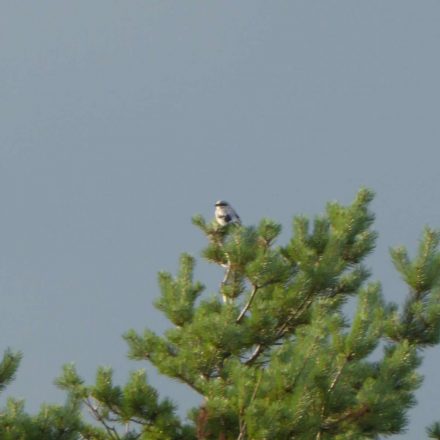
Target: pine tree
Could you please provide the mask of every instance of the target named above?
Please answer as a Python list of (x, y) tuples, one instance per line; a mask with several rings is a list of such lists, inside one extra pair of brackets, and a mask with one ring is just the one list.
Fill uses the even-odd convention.
[[(83, 432), (83, 439), (282, 439), (325, 440), (371, 439), (401, 433), (408, 424), (407, 412), (415, 403), (414, 392), (422, 382), (417, 370), (422, 360), (422, 349), (438, 344), (440, 339), (440, 233), (428, 228), (423, 233), (417, 255), (411, 259), (404, 248), (391, 249), (392, 261), (410, 290), (403, 308), (385, 302), (379, 283), (372, 281), (364, 260), (374, 248), (377, 235), (371, 228), (375, 217), (368, 208), (374, 194), (362, 188), (350, 206), (329, 202), (324, 213), (312, 222), (303, 216), (294, 217), (292, 239), (285, 245), (276, 245), (282, 226), (264, 218), (257, 227), (232, 225), (221, 227), (196, 215), (192, 222), (206, 235), (208, 243), (202, 254), (205, 259), (218, 266), (223, 273), (218, 293), (209, 295), (202, 284), (194, 280), (195, 258), (182, 254), (177, 277), (165, 272), (159, 274), (160, 296), (155, 305), (173, 325), (161, 336), (148, 329), (142, 335), (132, 330), (124, 334), (132, 359), (149, 361), (163, 374), (182, 382), (200, 395), (202, 404), (190, 412), (191, 425), (183, 425), (175, 415), (173, 405), (167, 400), (159, 401), (157, 392), (148, 384), (142, 371), (134, 372), (125, 387), (113, 385), (111, 369), (99, 368), (95, 385), (86, 386), (73, 366), (67, 366), (57, 384), (70, 392), (70, 397), (87, 406), (102, 428)], [(431, 438), (439, 438), (439, 426), (434, 424), (427, 430)]]
[[(6, 408), (0, 411), (0, 440), (80, 440), (79, 433), (82, 423), (78, 404), (69, 398), (65, 406), (53, 405), (43, 405), (39, 413), (35, 416), (28, 415), (24, 410), (24, 402), (9, 397)], [(2, 361), (0, 363), (0, 391), (13, 381), (22, 357), (21, 353), (12, 351), (8, 348), (4, 353)]]

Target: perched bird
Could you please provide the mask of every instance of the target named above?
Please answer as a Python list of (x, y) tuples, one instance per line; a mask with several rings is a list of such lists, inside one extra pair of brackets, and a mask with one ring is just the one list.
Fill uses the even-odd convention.
[(241, 223), (240, 218), (233, 208), (225, 201), (221, 200), (216, 202), (215, 207), (215, 218), (217, 222), (220, 226), (224, 226), (228, 224), (232, 223), (240, 225)]

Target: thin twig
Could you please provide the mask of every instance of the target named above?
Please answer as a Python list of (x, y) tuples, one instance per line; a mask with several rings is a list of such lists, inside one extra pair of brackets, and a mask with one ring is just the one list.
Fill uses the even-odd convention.
[(100, 413), (97, 408), (93, 405), (89, 398), (88, 398), (84, 400), (85, 405), (87, 406), (92, 414), (105, 428), (110, 436), (111, 437), (117, 440), (120, 440), (120, 437), (117, 432), (115, 428), (108, 425), (105, 419)]
[[(338, 369), (327, 391), (329, 395), (332, 391), (333, 391), (337, 384), (348, 361), (348, 358), (345, 358), (344, 362), (342, 364)], [(326, 406), (324, 401), (321, 408), (321, 419), (323, 419), (325, 415), (326, 410)], [(316, 440), (320, 440), (321, 438), (322, 429), (320, 429), (317, 434), (316, 439)]]
[(252, 364), (258, 357), (262, 351), (263, 349), (263, 345), (261, 344), (259, 344), (254, 351), (251, 356), (245, 363), (245, 365), (252, 365)]
[(240, 313), (236, 321), (237, 324), (240, 323), (246, 313), (250, 307), (253, 301), (258, 290), (258, 286), (254, 284), (253, 289), (248, 301)]
[[(228, 261), (227, 266), (224, 277), (221, 283), (221, 287), (225, 286), (227, 284), (231, 271), (231, 264), (228, 256)], [(226, 303), (228, 302), (228, 298), (227, 296), (223, 294), (222, 297), (224, 303)]]
[(370, 408), (368, 405), (364, 404), (357, 409), (350, 410), (343, 414), (338, 418), (333, 420), (329, 420), (326, 425), (327, 429), (331, 427), (335, 426), (340, 423), (347, 420), (354, 420), (358, 419), (362, 417), (366, 414), (370, 412)]
[(174, 376), (175, 378), (180, 380), (190, 387), (192, 389), (197, 393), (201, 395), (203, 395), (203, 392), (193, 383), (188, 380), (190, 379), (186, 379), (184, 375), (175, 373)]
[(225, 275), (221, 283), (223, 285), (227, 283), (230, 273), (231, 269), (231, 265), (229, 261), (226, 267)]
[(345, 358), (345, 360), (338, 370), (330, 385), (328, 389), (328, 393), (331, 393), (337, 384), (347, 363), (349, 359)]
[[(252, 395), (250, 400), (248, 406), (252, 403), (255, 398), (258, 391), (259, 387), (261, 383), (263, 373), (261, 370), (256, 384)], [(237, 440), (243, 440), (245, 434), (246, 426), (246, 422), (242, 422), (244, 423), (241, 426), (239, 436), (238, 435)]]
[[(289, 315), (285, 321), (278, 330), (275, 336), (274, 342), (278, 339), (283, 336), (285, 331), (290, 323), (294, 320), (298, 318), (304, 311), (313, 301), (313, 299), (311, 299), (309, 294), (304, 300), (297, 310), (293, 315)], [(247, 365), (251, 365), (258, 357), (261, 353), (265, 347), (261, 344), (259, 344), (254, 351), (249, 359), (244, 363)]]
[(283, 324), (278, 331), (276, 337), (277, 338), (281, 337), (291, 322), (299, 317), (310, 305), (313, 301), (313, 300), (309, 294), (303, 301), (302, 303), (296, 311), (295, 313), (287, 317), (286, 321)]

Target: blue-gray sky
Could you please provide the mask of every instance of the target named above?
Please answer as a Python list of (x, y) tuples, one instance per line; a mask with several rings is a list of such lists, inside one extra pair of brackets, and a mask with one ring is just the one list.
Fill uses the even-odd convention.
[[(375, 278), (382, 280), (386, 298), (400, 303), (407, 292), (389, 262), (388, 247), (403, 243), (414, 249), (424, 224), (440, 227), (440, 188), (438, 183), (440, 152), (440, 3), (436, 1), (383, 0), (357, 1), (126, 1), (42, 0), (38, 2), (3, 1), (0, 21), (0, 309), (1, 349), (11, 346), (25, 354), (16, 381), (1, 398), (12, 395), (26, 399), (28, 411), (36, 411), (42, 402), (61, 402), (65, 396), (52, 385), (63, 363), (73, 361), (89, 382), (99, 364), (114, 366), (118, 380), (123, 381), (128, 371), (143, 366), (128, 360), (121, 334), (130, 328), (163, 330), (167, 323), (151, 304), (157, 295), (156, 274), (159, 269), (174, 270), (182, 250), (197, 255), (205, 242), (189, 220), (196, 212), (211, 218), (215, 199), (229, 199), (248, 225), (265, 216), (282, 222), (287, 240), (293, 214), (319, 214), (328, 200), (350, 201), (362, 184), (378, 192), (373, 206), (380, 236), (376, 252), (369, 260)], [(425, 426), (440, 417), (438, 406), (440, 349), (429, 350), (422, 372), (426, 376), (408, 432), (401, 439), (423, 438)], [(151, 378), (163, 394), (187, 405), (189, 390), (152, 373)], [(222, 275), (202, 262), (197, 269), (198, 278), (213, 290)]]

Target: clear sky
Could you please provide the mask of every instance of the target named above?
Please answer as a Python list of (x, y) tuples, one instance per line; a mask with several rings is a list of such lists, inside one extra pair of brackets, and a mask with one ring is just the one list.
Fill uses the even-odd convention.
[[(403, 244), (414, 250), (424, 224), (440, 227), (439, 163), (440, 159), (440, 2), (431, 0), (304, 1), (187, 1), (41, 0), (37, 2), (2, 1), (0, 23), (0, 351), (9, 346), (25, 353), (16, 381), (1, 398), (12, 395), (26, 399), (28, 411), (35, 412), (42, 402), (61, 402), (65, 396), (52, 385), (63, 363), (74, 361), (82, 375), (90, 382), (98, 365), (112, 365), (121, 383), (129, 371), (145, 365), (127, 360), (122, 333), (131, 328), (163, 330), (168, 325), (151, 303), (157, 295), (156, 272), (163, 269), (174, 271), (181, 251), (199, 255), (204, 239), (189, 219), (198, 212), (211, 219), (215, 200), (222, 198), (231, 202), (247, 225), (255, 223), (264, 215), (284, 224), (283, 240), (287, 240), (293, 214), (319, 214), (329, 199), (348, 203), (362, 184), (378, 192), (373, 206), (380, 236), (375, 254), (368, 260), (376, 278), (382, 281), (386, 299), (401, 303), (407, 292), (388, 259), (388, 246)], [(426, 381), (418, 394), (419, 406), (411, 412), (410, 430), (400, 439), (424, 438), (424, 427), (440, 417), (438, 402), (440, 347), (428, 351), (423, 369)], [(186, 388), (150, 372), (150, 378), (164, 394), (186, 407), (197, 400)], [(201, 262), (196, 275), (213, 291), (223, 274)]]

